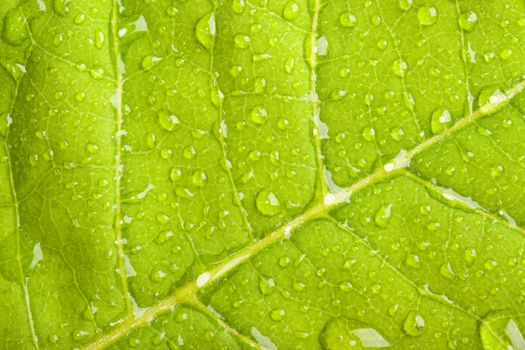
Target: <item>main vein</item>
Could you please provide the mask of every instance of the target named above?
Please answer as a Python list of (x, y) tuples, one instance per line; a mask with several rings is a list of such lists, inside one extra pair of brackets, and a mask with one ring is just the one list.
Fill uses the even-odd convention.
[(125, 267), (122, 231), (121, 194), (121, 181), (123, 169), (122, 158), (122, 146), (123, 104), (122, 96), (123, 92), (123, 73), (121, 65), (122, 60), (121, 58), (120, 45), (118, 33), (118, 0), (114, 0), (112, 8), (110, 28), (112, 38), (111, 45), (111, 53), (115, 70), (115, 82), (116, 88), (115, 93), (112, 98), (112, 102), (116, 112), (115, 155), (115, 208), (114, 206), (115, 214), (114, 224), (118, 253), (119, 271), (123, 292), (125, 296), (127, 310), (129, 315), (132, 311), (132, 305), (130, 300)]
[(367, 188), (373, 184), (388, 178), (398, 170), (409, 166), (411, 159), (431, 147), (444, 141), (457, 132), (472, 124), (481, 118), (496, 112), (508, 104), (513, 97), (525, 90), (525, 79), (504, 92), (491, 97), (488, 102), (477, 110), (456, 122), (453, 126), (441, 133), (430, 138), (406, 152), (402, 152), (383, 167), (378, 169), (342, 191), (335, 193), (330, 193), (325, 196), (325, 200), (251, 245), (242, 248), (211, 270), (203, 273), (195, 280), (177, 289), (173, 294), (147, 309), (142, 315), (135, 318), (126, 320), (92, 343), (85, 347), (85, 350), (103, 349), (135, 329), (146, 325), (175, 306), (191, 300), (204, 288), (216, 283), (228, 274), (258, 254), (284, 239), (289, 239), (293, 231), (304, 223), (314, 219), (324, 217), (326, 213), (337, 206), (341, 205), (348, 201), (352, 194)]
[(324, 197), (328, 191), (324, 173), (324, 165), (322, 152), (321, 137), (323, 126), (320, 118), (321, 112), (321, 102), (318, 95), (317, 88), (317, 84), (318, 46), (317, 48), (319, 14), (321, 10), (321, 5), (320, 0), (314, 0), (312, 7), (311, 14), (312, 18), (311, 23), (311, 30), (309, 34), (310, 46), (310, 56), (308, 57), (308, 61), (310, 68), (310, 98), (312, 105), (312, 121), (314, 125), (313, 133), (314, 141), (314, 146), (316, 154), (316, 158), (321, 197)]

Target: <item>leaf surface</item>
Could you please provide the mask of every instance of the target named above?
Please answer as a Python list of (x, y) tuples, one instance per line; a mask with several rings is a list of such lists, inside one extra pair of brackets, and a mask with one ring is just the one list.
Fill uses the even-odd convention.
[(525, 3), (521, 1), (401, 1), (177, 0), (3, 0), (0, 7), (0, 349), (346, 349), (350, 348), (435, 349), (525, 349), (525, 258), (525, 117), (524, 79)]

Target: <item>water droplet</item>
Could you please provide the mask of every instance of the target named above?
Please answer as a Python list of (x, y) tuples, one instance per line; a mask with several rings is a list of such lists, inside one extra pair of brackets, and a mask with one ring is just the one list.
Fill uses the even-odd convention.
[(98, 145), (94, 144), (89, 144), (86, 146), (86, 150), (90, 153), (93, 154), (98, 152), (99, 150), (99, 149)]
[(392, 205), (385, 205), (378, 209), (378, 210), (375, 215), (374, 219), (377, 226), (384, 228), (388, 227), (392, 213), (391, 212)]
[(392, 67), (393, 72), (396, 76), (401, 77), (401, 78), (405, 76), (407, 71), (408, 71), (408, 64), (405, 60), (401, 59), (398, 59), (393, 62)]
[(72, 0), (55, 0), (54, 3), (54, 8), (57, 13), (62, 16), (66, 16), (69, 12), (70, 11), (68, 6), (71, 1)]
[(241, 14), (244, 11), (245, 7), (245, 0), (233, 0), (232, 3), (232, 8), (233, 12), (237, 14)]
[(484, 350), (518, 350), (525, 349), (525, 321), (524, 317), (518, 315), (514, 312), (503, 310), (491, 311), (484, 317), (479, 327), (479, 331), (483, 347)]
[(477, 14), (473, 11), (467, 11), (469, 12), (464, 12), (460, 15), (459, 20), (459, 24), (462, 29), (469, 32), (473, 30), (477, 24), (478, 18)]
[(284, 319), (286, 315), (286, 311), (283, 309), (276, 309), (272, 311), (271, 310), (270, 316), (272, 320), (276, 321), (280, 321)]
[(283, 13), (283, 17), (287, 20), (292, 20), (298, 17), (300, 8), (298, 3), (294, 1), (290, 1), (284, 6)]
[(103, 48), (105, 40), (105, 36), (103, 32), (99, 31), (95, 34), (95, 46), (100, 49)]
[(161, 282), (165, 279), (167, 275), (165, 271), (158, 269), (160, 270), (155, 270), (151, 272), (150, 277), (150, 279), (154, 282)]
[(250, 45), (251, 40), (249, 36), (244, 34), (236, 34), (234, 38), (235, 45), (239, 48), (244, 49), (249, 47)]
[(375, 129), (372, 127), (365, 127), (362, 131), (362, 135), (364, 139), (370, 142), (373, 142), (375, 139)]
[(172, 131), (176, 129), (179, 125), (180, 121), (177, 116), (166, 110), (162, 110), (158, 112), (158, 121), (162, 128), (168, 131)]
[(251, 120), (255, 123), (261, 125), (266, 123), (268, 116), (266, 109), (262, 107), (258, 106), (253, 109), (250, 114)]
[(163, 244), (171, 239), (174, 235), (173, 231), (170, 230), (166, 231), (160, 232), (156, 239), (156, 243), (159, 244)]
[(405, 11), (410, 10), (408, 9), (412, 8), (413, 2), (413, 0), (399, 0), (399, 2), (398, 4), (401, 9)]
[(194, 172), (192, 176), (192, 180), (193, 184), (199, 187), (203, 187), (205, 184), (207, 180), (207, 175), (204, 171), (200, 170), (198, 170)]
[(412, 254), (408, 256), (407, 257), (405, 260), (405, 264), (408, 266), (415, 268), (419, 268), (420, 266), (420, 259), (418, 255), (414, 255)]
[(183, 153), (184, 158), (188, 159), (189, 160), (194, 159), (197, 153), (196, 148), (192, 146), (189, 146), (184, 148)]
[(78, 329), (72, 332), (72, 336), (73, 340), (80, 342), (82, 342), (92, 338), (93, 334), (88, 330), (80, 329)]
[(319, 341), (323, 350), (362, 349), (367, 349), (388, 348), (390, 344), (377, 329), (359, 321), (343, 318), (332, 318), (325, 325), (319, 336)]
[(276, 195), (272, 192), (268, 190), (262, 190), (257, 194), (256, 199), (256, 207), (260, 213), (266, 216), (272, 216), (277, 214), (281, 209), (281, 205), (279, 200)]
[(415, 337), (420, 336), (424, 333), (425, 329), (425, 321), (423, 317), (414, 311), (410, 311), (407, 315), (403, 322), (403, 330), (409, 335)]
[(450, 113), (447, 109), (439, 108), (432, 113), (431, 122), (431, 130), (434, 134), (438, 134), (442, 132), (449, 127), (452, 123), (452, 119)]
[(275, 283), (273, 279), (269, 279), (261, 278), (259, 283), (259, 287), (262, 294), (264, 295), (268, 295), (272, 294), (275, 290)]
[(395, 127), (391, 130), (390, 135), (395, 141), (399, 141), (402, 140), (405, 134), (404, 130), (400, 127)]
[(144, 70), (150, 70), (157, 62), (161, 60), (161, 58), (152, 55), (148, 55), (143, 58), (142, 63), (141, 65)]
[(352, 28), (350, 27), (355, 27), (355, 26), (357, 23), (357, 19), (355, 15), (354, 15), (350, 12), (343, 12), (339, 17), (340, 24), (345, 27)]
[(212, 43), (216, 34), (215, 17), (213, 11), (201, 17), (198, 22), (195, 28), (195, 33), (198, 40), (206, 49), (211, 50)]
[(74, 19), (75, 24), (79, 25), (83, 23), (84, 22), (86, 17), (85, 14), (81, 13), (82, 14), (79, 14), (75, 16), (75, 21)]
[(453, 267), (449, 264), (451, 263), (445, 263), (440, 266), (440, 274), (445, 277), (449, 279), (454, 279), (456, 276), (456, 274), (452, 268)]
[(418, 11), (418, 12), (417, 16), (420, 24), (424, 26), (429, 26), (437, 22), (438, 16), (438, 11), (435, 7), (426, 5), (421, 7)]

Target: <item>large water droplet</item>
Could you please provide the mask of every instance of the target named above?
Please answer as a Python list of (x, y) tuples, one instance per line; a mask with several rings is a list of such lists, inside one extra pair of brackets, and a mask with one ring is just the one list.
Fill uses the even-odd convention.
[(359, 349), (371, 349), (388, 348), (390, 344), (377, 329), (356, 320), (340, 318), (333, 318), (327, 322), (320, 334), (319, 339), (321, 345), (323, 349), (328, 350)]
[(414, 311), (410, 311), (407, 315), (403, 322), (403, 329), (408, 335), (416, 337), (420, 336), (424, 333), (425, 329), (425, 320), (421, 315)]
[(213, 11), (201, 17), (198, 22), (195, 28), (195, 33), (198, 40), (204, 47), (210, 50), (216, 33), (215, 17)]
[(486, 350), (520, 350), (525, 349), (525, 318), (522, 316), (515, 316), (516, 313), (505, 310), (491, 311), (484, 317), (479, 329), (483, 347)]
[(256, 199), (256, 207), (260, 213), (266, 216), (272, 216), (278, 213), (281, 209), (281, 205), (279, 200), (275, 194), (271, 191), (267, 190), (262, 190), (257, 194)]
[(431, 122), (431, 130), (434, 134), (438, 134), (440, 133), (449, 127), (452, 123), (452, 119), (450, 114), (448, 110), (442, 108), (438, 108), (432, 113)]

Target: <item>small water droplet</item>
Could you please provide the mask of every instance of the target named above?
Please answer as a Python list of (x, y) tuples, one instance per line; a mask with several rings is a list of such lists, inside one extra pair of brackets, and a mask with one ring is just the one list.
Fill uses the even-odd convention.
[(157, 62), (161, 60), (161, 58), (152, 55), (148, 55), (143, 58), (141, 65), (144, 70), (150, 70)]
[(232, 3), (232, 8), (233, 12), (237, 14), (241, 14), (244, 11), (245, 7), (245, 0), (233, 0)]
[(72, 332), (72, 336), (73, 340), (80, 342), (82, 342), (92, 338), (93, 334), (89, 330), (81, 329), (77, 329)]
[(325, 325), (319, 336), (319, 342), (323, 350), (364, 349), (372, 349), (387, 348), (391, 345), (378, 330), (360, 321), (344, 318), (332, 318)]
[(473, 11), (467, 11), (469, 12), (464, 12), (460, 14), (459, 20), (459, 24), (462, 29), (469, 32), (473, 30), (477, 24), (478, 18), (477, 14)]
[(343, 12), (339, 17), (340, 24), (345, 27), (352, 28), (350, 27), (355, 27), (355, 26), (357, 23), (357, 19), (355, 15), (350, 12)]
[(439, 108), (432, 113), (431, 120), (431, 130), (434, 134), (438, 134), (442, 132), (449, 127), (452, 123), (452, 119), (450, 113), (447, 109)]
[(298, 17), (300, 9), (299, 4), (295, 1), (290, 1), (284, 6), (283, 13), (283, 17), (287, 20), (292, 20)]
[(244, 49), (249, 47), (250, 45), (251, 40), (249, 36), (245, 34), (236, 34), (234, 38), (235, 45), (239, 48)]
[(403, 77), (405, 76), (407, 71), (408, 71), (408, 64), (405, 60), (401, 59), (397, 59), (393, 62), (392, 67), (392, 69), (395, 75), (402, 78)]
[(281, 308), (282, 309), (276, 309), (272, 311), (271, 310), (270, 316), (272, 320), (276, 321), (280, 321), (284, 319), (286, 315), (286, 311), (285, 310)]
[(268, 115), (266, 109), (262, 107), (258, 106), (259, 107), (256, 107), (251, 111), (250, 116), (251, 120), (255, 123), (261, 125), (265, 124), (268, 118)]
[(426, 5), (419, 8), (417, 16), (420, 24), (424, 26), (428, 26), (432, 25), (437, 22), (438, 16), (438, 11), (435, 7)]
[(279, 200), (275, 194), (271, 191), (267, 190), (262, 190), (257, 194), (256, 199), (256, 207), (260, 213), (266, 216), (272, 216), (276, 214), (281, 211), (281, 204)]
[(408, 11), (411, 7), (412, 9), (413, 1), (413, 0), (399, 0), (398, 4), (401, 9), (405, 11)]
[(392, 212), (391, 211), (392, 205), (384, 205), (380, 208), (379, 208), (375, 215), (374, 220), (377, 226), (384, 228), (388, 227), (390, 220)]
[(183, 153), (184, 158), (188, 159), (189, 160), (196, 158), (197, 152), (194, 146), (189, 146), (184, 148)]
[(162, 110), (158, 112), (158, 121), (162, 128), (168, 131), (172, 131), (176, 129), (180, 124), (180, 121), (177, 116), (166, 110)]

